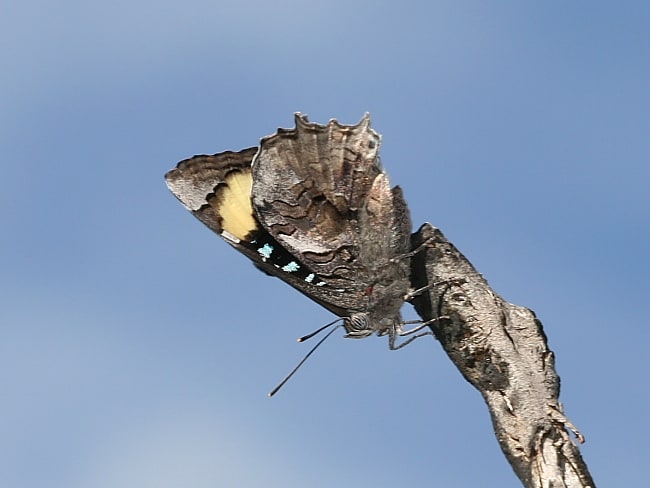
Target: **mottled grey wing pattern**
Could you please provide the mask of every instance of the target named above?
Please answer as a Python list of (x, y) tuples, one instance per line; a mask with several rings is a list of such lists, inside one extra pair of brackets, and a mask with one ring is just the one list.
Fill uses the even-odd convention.
[(399, 187), (391, 190), (387, 176), (381, 168), (378, 157), (380, 136), (370, 128), (370, 119), (367, 115), (356, 125), (343, 125), (333, 120), (326, 125), (310, 123), (304, 116), (296, 114), (296, 129), (281, 129), (275, 134), (262, 140), (260, 150), (254, 161), (252, 198), (256, 214), (263, 227), (288, 251), (310, 266), (328, 285), (314, 288), (312, 292), (318, 300), (346, 310), (348, 315), (352, 312), (366, 312), (372, 320), (399, 320), (399, 311), (409, 287), (408, 272), (408, 259), (392, 259), (408, 253), (411, 224), (408, 210)]

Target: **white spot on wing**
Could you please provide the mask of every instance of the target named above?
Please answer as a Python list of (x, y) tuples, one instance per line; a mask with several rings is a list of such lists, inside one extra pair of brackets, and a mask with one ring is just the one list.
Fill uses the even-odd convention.
[(269, 259), (273, 251), (273, 246), (267, 243), (266, 243), (256, 251), (262, 256), (263, 260)]
[(282, 267), (282, 270), (289, 273), (297, 271), (300, 267), (300, 265), (294, 261), (289, 262), (289, 263)]

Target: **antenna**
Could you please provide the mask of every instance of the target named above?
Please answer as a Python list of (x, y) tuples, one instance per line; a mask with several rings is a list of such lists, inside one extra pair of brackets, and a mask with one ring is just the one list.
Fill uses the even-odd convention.
[[(267, 395), (271, 397), (277, 393), (305, 362), (318, 347), (335, 331), (343, 324), (339, 324), (327, 333), (304, 357), (282, 381)], [(316, 335), (327, 328), (333, 325), (341, 319), (338, 319), (330, 323), (309, 334), (298, 339), (298, 342), (303, 342)]]
[(301, 338), (297, 339), (297, 342), (303, 342), (309, 339), (318, 334), (329, 327), (333, 325), (340, 320), (342, 319), (339, 318), (325, 325), (313, 332), (301, 337)]

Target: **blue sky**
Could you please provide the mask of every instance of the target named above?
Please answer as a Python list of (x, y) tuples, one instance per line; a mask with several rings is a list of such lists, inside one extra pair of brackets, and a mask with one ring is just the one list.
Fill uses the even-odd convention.
[(299, 2), (189, 2), (12, 2), (0, 14), (0, 138), (3, 190), (0, 194), (0, 332), (0, 484), (4, 487), (76, 487), (425, 486), (520, 486), (495, 441), (482, 399), (461, 377), (432, 337), (390, 353), (384, 337), (355, 341), (332, 337), (275, 399), (265, 395), (310, 347), (294, 339), (331, 320), (330, 314), (277, 280), (263, 275), (186, 212), (165, 188), (163, 174), (186, 156), (249, 147), (280, 127), (292, 127), (294, 111), (306, 112), (312, 121), (356, 123), (367, 110), (383, 137), (382, 160), (394, 184), (403, 186), (416, 225), (428, 220), (441, 229), (506, 299), (537, 311), (556, 356), (566, 413), (588, 438), (582, 452), (599, 486), (641, 486), (648, 478), (648, 302), (650, 184), (650, 8), (647, 2)]

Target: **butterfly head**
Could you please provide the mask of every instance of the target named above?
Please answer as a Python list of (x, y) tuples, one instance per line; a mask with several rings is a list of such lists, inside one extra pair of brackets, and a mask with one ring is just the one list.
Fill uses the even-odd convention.
[(343, 318), (343, 326), (346, 331), (345, 338), (364, 338), (376, 333), (381, 336), (392, 332), (398, 330), (402, 321), (398, 313), (397, 317), (390, 318), (385, 316), (379, 319), (373, 318), (368, 312), (358, 312)]

